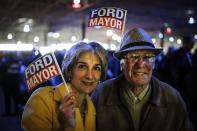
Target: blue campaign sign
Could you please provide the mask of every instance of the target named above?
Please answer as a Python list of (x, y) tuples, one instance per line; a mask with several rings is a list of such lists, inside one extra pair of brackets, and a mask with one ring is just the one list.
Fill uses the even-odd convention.
[(89, 17), (88, 27), (100, 26), (104, 26), (117, 29), (123, 31), (124, 29), (126, 17), (127, 12), (126, 10), (114, 7), (101, 7), (103, 8), (98, 8), (91, 11), (90, 18)]

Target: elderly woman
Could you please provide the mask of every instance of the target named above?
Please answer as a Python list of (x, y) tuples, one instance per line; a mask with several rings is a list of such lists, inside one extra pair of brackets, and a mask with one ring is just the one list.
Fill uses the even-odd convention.
[(79, 42), (70, 49), (65, 55), (62, 65), (62, 71), (68, 86), (70, 90), (69, 94), (66, 90), (64, 82), (55, 88), (50, 86), (37, 89), (31, 96), (28, 101), (23, 112), (21, 126), (26, 131), (72, 131), (96, 131), (95, 122), (95, 108), (89, 96), (89, 95), (95, 88), (99, 82), (104, 80), (106, 75), (107, 65), (106, 53), (104, 49), (98, 43), (94, 42), (87, 43)]

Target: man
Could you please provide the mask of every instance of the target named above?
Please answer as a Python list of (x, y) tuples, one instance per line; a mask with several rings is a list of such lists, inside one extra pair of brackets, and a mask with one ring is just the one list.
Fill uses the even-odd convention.
[(131, 30), (124, 35), (121, 44), (120, 49), (114, 53), (115, 57), (120, 60), (121, 64), (122, 74), (116, 78), (112, 79), (100, 84), (93, 94), (92, 93), (92, 98), (96, 108), (97, 114), (97, 131), (163, 131), (191, 131), (192, 129), (189, 121), (185, 104), (182, 99), (179, 93), (174, 89), (172, 87), (152, 76), (153, 71), (155, 63), (155, 58), (160, 52), (161, 54), (162, 49), (156, 48), (152, 42), (151, 38), (147, 32), (140, 28), (136, 28)]

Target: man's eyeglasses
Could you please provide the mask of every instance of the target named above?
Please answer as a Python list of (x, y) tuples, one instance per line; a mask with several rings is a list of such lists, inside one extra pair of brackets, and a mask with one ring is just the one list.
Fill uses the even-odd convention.
[(128, 54), (124, 57), (127, 61), (128, 60), (134, 63), (142, 59), (142, 61), (149, 63), (156, 61), (155, 60), (155, 55), (151, 54), (140, 55), (138, 54)]

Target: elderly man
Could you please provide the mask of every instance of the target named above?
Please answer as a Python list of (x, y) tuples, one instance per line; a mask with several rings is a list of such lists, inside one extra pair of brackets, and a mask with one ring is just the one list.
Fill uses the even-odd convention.
[(187, 111), (184, 103), (180, 95), (177, 91), (167, 84), (162, 82), (156, 78), (152, 76), (152, 74), (155, 64), (155, 58), (160, 52), (161, 54), (162, 49), (156, 48), (152, 42), (151, 38), (147, 32), (140, 28), (135, 28), (126, 33), (123, 37), (121, 44), (120, 49), (114, 53), (115, 57), (120, 60), (122, 72), (122, 74), (116, 78), (112, 79), (100, 84), (97, 88), (92, 95), (92, 98), (96, 108), (97, 112), (97, 131), (191, 131), (192, 129), (191, 125), (189, 121)]

